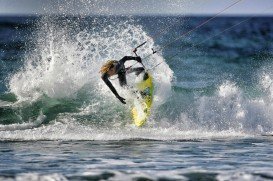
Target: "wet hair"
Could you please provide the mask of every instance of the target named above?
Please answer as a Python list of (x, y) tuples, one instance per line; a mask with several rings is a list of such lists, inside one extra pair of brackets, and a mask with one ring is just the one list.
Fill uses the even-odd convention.
[(101, 73), (107, 73), (105, 72), (110, 71), (108, 70), (114, 67), (114, 64), (118, 63), (118, 61), (116, 60), (109, 60), (101, 67), (100, 72)]

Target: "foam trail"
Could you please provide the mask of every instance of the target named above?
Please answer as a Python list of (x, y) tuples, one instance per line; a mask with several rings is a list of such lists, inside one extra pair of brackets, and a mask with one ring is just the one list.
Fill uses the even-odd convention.
[(0, 125), (0, 131), (8, 131), (23, 130), (36, 128), (40, 126), (42, 124), (46, 117), (45, 115), (41, 114), (41, 115), (37, 117), (37, 119), (33, 122), (27, 122), (20, 124), (16, 124), (4, 125)]
[[(113, 98), (113, 95), (109, 94), (109, 90), (101, 81), (98, 71), (101, 65), (108, 59), (120, 59), (126, 55), (133, 55), (132, 49), (143, 41), (151, 38), (143, 31), (141, 26), (135, 25), (131, 20), (112, 23), (105, 27), (94, 27), (90, 30), (84, 30), (78, 31), (71, 27), (59, 26), (48, 19), (43, 19), (41, 23), (44, 29), (37, 33), (37, 48), (28, 55), (25, 59), (25, 67), (12, 76), (9, 85), (10, 91), (16, 94), (19, 100), (35, 100), (44, 94), (52, 98), (75, 97), (77, 93), (84, 85), (88, 84), (92, 85), (91, 89), (95, 89), (96, 94)], [(168, 96), (171, 89), (171, 81), (173, 73), (167, 64), (164, 63), (152, 72), (155, 83), (155, 105), (164, 103)], [(164, 60), (160, 52), (143, 63), (149, 68)], [(150, 53), (151, 48), (155, 46), (152, 40), (140, 49), (139, 53), (142, 57)], [(122, 91), (116, 81), (112, 81), (118, 91)], [(73, 25), (74, 28), (79, 25)], [(127, 63), (129, 67), (131, 62)], [(73, 36), (68, 35), (73, 33)]]
[(88, 141), (97, 140), (158, 140), (162, 141), (175, 140), (194, 140), (220, 138), (226, 138), (247, 137), (251, 136), (246, 134), (230, 130), (224, 131), (204, 131), (201, 129), (194, 130), (182, 131), (174, 125), (174, 126), (166, 128), (162, 127), (153, 127), (155, 128), (148, 127), (144, 127), (140, 129), (131, 125), (126, 126), (124, 127), (120, 126), (118, 127), (108, 128), (97, 126), (91, 126), (87, 124), (83, 124), (79, 123), (74, 120), (68, 120), (64, 118), (54, 123), (40, 127), (35, 128), (30, 130), (16, 130), (12, 132), (8, 131), (1, 131), (0, 134), (1, 139), (8, 140), (24, 140), (28, 141), (33, 140), (84, 140)]
[(0, 108), (9, 107), (14, 103), (12, 102), (11, 102), (0, 100)]

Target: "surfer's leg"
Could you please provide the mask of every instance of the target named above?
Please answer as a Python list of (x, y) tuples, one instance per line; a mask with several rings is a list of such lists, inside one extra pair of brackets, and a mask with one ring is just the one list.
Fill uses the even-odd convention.
[(119, 76), (118, 77), (120, 85), (121, 86), (123, 87), (127, 85), (127, 82), (125, 73), (121, 73), (117, 75)]

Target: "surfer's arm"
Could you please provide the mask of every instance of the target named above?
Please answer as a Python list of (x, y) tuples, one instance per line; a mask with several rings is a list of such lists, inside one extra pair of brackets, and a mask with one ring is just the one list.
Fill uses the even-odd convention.
[(123, 64), (127, 61), (130, 60), (135, 60), (140, 63), (142, 62), (141, 58), (139, 56), (135, 57), (131, 56), (124, 56), (119, 62)]
[(105, 83), (110, 89), (117, 98), (124, 104), (126, 104), (125, 99), (120, 96), (119, 95), (116, 90), (112, 84), (109, 80), (108, 78), (109, 78), (108, 74), (106, 73), (104, 73), (104, 75), (103, 73), (101, 77), (102, 79)]

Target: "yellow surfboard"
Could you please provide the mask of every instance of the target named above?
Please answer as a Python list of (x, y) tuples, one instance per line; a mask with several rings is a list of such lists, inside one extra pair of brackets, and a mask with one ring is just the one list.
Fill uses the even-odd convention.
[(146, 72), (143, 77), (143, 80), (138, 83), (137, 84), (136, 86), (138, 91), (140, 92), (141, 96), (137, 98), (135, 98), (134, 103), (134, 105), (131, 111), (132, 113), (132, 118), (135, 125), (139, 127), (143, 126), (145, 124), (151, 113), (151, 108), (153, 100), (153, 89), (154, 89), (152, 77), (149, 73)]

